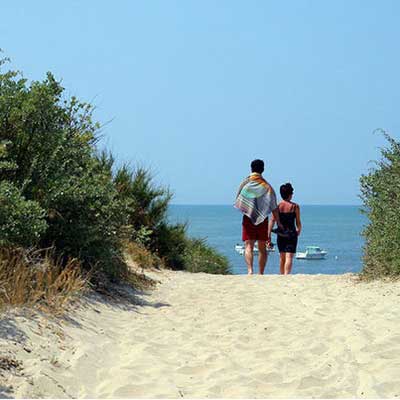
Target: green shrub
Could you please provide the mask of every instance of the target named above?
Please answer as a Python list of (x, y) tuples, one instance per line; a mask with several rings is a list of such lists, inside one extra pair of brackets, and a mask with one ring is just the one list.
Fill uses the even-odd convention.
[(400, 275), (400, 143), (384, 132), (384, 135), (390, 146), (381, 150), (382, 159), (376, 163), (375, 167), (367, 175), (363, 175), (360, 180), (362, 197), (364, 204), (364, 212), (368, 217), (370, 221), (363, 232), (365, 239), (363, 275), (367, 277), (375, 277)]
[(2, 181), (0, 184), (0, 246), (13, 244), (21, 246), (31, 247), (37, 244), (41, 235), (45, 232), (47, 225), (44, 217), (45, 215), (44, 211), (37, 202), (28, 200), (23, 197), (18, 189), (11, 183)]
[[(226, 260), (202, 242), (187, 240), (186, 225), (168, 223), (168, 208), (172, 195), (168, 188), (156, 185), (150, 171), (145, 168), (131, 169), (126, 165), (114, 171), (114, 158), (107, 152), (99, 153), (96, 147), (99, 124), (92, 121), (93, 106), (79, 101), (74, 97), (67, 100), (64, 96), (64, 89), (50, 72), (43, 81), (28, 82), (18, 72), (9, 71), (0, 75), (0, 244), (31, 246), (36, 245), (40, 248), (53, 248), (56, 256), (66, 263), (69, 258), (79, 258), (83, 268), (91, 268), (93, 277), (106, 276), (113, 279), (127, 278), (130, 272), (124, 261), (124, 243), (129, 240), (138, 244), (137, 255), (144, 266), (152, 253), (154, 263), (160, 260), (169, 268), (199, 270), (213, 272), (224, 271)], [(0, 60), (0, 69), (4, 66), (4, 60)]]
[(154, 183), (154, 179), (151, 173), (148, 169), (141, 167), (132, 170), (126, 165), (125, 165), (117, 171), (114, 181), (119, 193), (120, 198), (127, 206), (128, 210), (127, 215), (130, 232), (130, 240), (144, 246), (163, 260), (166, 266), (175, 269), (183, 269), (184, 265), (183, 254), (185, 246), (186, 234), (186, 226), (178, 224), (176, 225), (168, 223), (168, 208), (172, 195), (169, 189), (159, 186)]
[(184, 254), (187, 242), (186, 225), (184, 224), (171, 224), (166, 221), (157, 226), (156, 236), (154, 236), (153, 241), (154, 250), (164, 262), (167, 267), (172, 269), (179, 270), (185, 269), (185, 259)]
[[(62, 254), (66, 257), (79, 257), (85, 267), (95, 267), (113, 278), (117, 277), (123, 268), (122, 255), (122, 240), (125, 234), (127, 204), (120, 200), (112, 176), (112, 159), (97, 154), (96, 144), (99, 125), (92, 121), (92, 105), (80, 102), (75, 98), (67, 99), (63, 97), (64, 90), (50, 72), (42, 82), (35, 81), (29, 84), (16, 73), (11, 71), (0, 75), (0, 165), (1, 181), (12, 183), (20, 192), (22, 197), (44, 210), (48, 229), (35, 229), (38, 239), (38, 246), (45, 247), (54, 246), (58, 254)], [(14, 236), (8, 239), (14, 241)]]
[(156, 185), (150, 170), (140, 167), (132, 169), (125, 165), (117, 171), (114, 180), (116, 186), (119, 194), (119, 198), (128, 206), (128, 223), (131, 229), (130, 234), (131, 240), (139, 242), (154, 250), (155, 239), (158, 235), (158, 228), (166, 221), (167, 217), (168, 205), (172, 197), (171, 192), (166, 188)]
[(122, 254), (122, 241), (124, 237), (124, 228), (126, 224), (125, 205), (118, 200), (115, 188), (106, 171), (96, 171), (95, 161), (92, 167), (88, 167), (86, 172), (82, 176), (63, 179), (52, 187), (51, 192), (52, 200), (49, 208), (54, 211), (49, 219), (50, 221), (49, 228), (41, 240), (42, 246), (53, 246), (72, 257), (77, 257), (87, 266), (96, 265), (113, 278), (118, 277), (118, 270), (121, 266)]
[(201, 239), (187, 239), (184, 254), (184, 260), (185, 270), (192, 272), (203, 272), (213, 274), (230, 274), (230, 269), (228, 259), (224, 256), (220, 254), (213, 248), (206, 244), (205, 240)]
[[(126, 164), (117, 171), (114, 181), (121, 199), (128, 205), (128, 216), (131, 241), (145, 247), (163, 261), (166, 267), (176, 270), (186, 270), (194, 272), (229, 273), (229, 265), (227, 259), (209, 246), (203, 240), (193, 239), (188, 239), (186, 224), (173, 224), (168, 221), (168, 208), (172, 195), (168, 189), (157, 186), (150, 171), (144, 168), (138, 168), (132, 171)], [(140, 250), (139, 255), (144, 254)]]

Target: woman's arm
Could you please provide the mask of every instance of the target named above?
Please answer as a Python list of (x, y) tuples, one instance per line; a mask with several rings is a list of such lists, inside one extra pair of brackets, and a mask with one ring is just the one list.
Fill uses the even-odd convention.
[(300, 209), (299, 205), (297, 205), (295, 210), (296, 216), (296, 221), (297, 235), (300, 236), (302, 227), (300, 216)]

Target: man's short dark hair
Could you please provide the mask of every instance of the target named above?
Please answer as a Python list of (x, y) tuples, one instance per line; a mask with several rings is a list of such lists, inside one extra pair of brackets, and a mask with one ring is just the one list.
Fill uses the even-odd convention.
[(286, 200), (293, 194), (294, 190), (291, 184), (292, 183), (287, 183), (280, 186), (280, 193), (283, 200)]
[(258, 159), (251, 161), (251, 171), (253, 172), (262, 174), (264, 171), (264, 163), (262, 160)]

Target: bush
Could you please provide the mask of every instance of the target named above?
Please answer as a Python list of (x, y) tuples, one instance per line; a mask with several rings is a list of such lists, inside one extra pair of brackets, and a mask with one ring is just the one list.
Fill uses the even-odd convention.
[[(126, 273), (122, 257), (122, 242), (125, 233), (127, 204), (119, 200), (118, 193), (113, 181), (111, 159), (97, 154), (96, 144), (99, 125), (91, 120), (93, 107), (89, 104), (80, 102), (75, 98), (63, 99), (64, 90), (50, 72), (42, 82), (35, 81), (30, 84), (16, 72), (10, 71), (0, 75), (0, 165), (1, 181), (16, 188), (13, 193), (14, 198), (19, 193), (18, 207), (25, 207), (25, 216), (18, 216), (15, 206), (13, 215), (19, 219), (14, 232), (6, 237), (8, 243), (30, 245), (35, 238), (39, 247), (54, 246), (57, 254), (80, 259), (86, 268), (94, 266), (113, 280)], [(19, 227), (25, 224), (28, 217), (33, 224), (22, 237)], [(12, 222), (5, 228), (10, 231)]]
[(159, 186), (154, 183), (154, 179), (151, 173), (148, 169), (141, 167), (132, 170), (126, 165), (125, 165), (117, 171), (114, 181), (120, 196), (120, 200), (127, 204), (127, 215), (130, 232), (130, 240), (143, 246), (163, 260), (164, 263), (167, 267), (175, 269), (183, 269), (184, 265), (183, 254), (185, 246), (186, 236), (186, 229), (185, 225), (177, 224), (176, 225), (168, 223), (168, 206), (171, 200), (172, 195), (169, 189)]
[(182, 270), (186, 268), (184, 254), (187, 243), (186, 224), (171, 224), (166, 221), (158, 226), (157, 230), (157, 234), (154, 238), (153, 246), (159, 257), (163, 259), (166, 267), (176, 270)]
[(109, 171), (105, 170), (94, 159), (91, 165), (87, 166), (86, 172), (79, 177), (64, 177), (54, 184), (49, 194), (52, 198), (49, 206), (50, 210), (54, 210), (49, 217), (49, 228), (42, 238), (41, 245), (45, 247), (54, 246), (61, 252), (69, 256), (79, 258), (86, 267), (95, 266), (103, 271), (112, 279), (117, 279), (124, 271), (122, 249), (122, 241), (125, 237), (126, 215), (126, 207), (117, 197), (117, 192), (109, 176)]
[(228, 259), (224, 256), (220, 254), (213, 248), (206, 244), (205, 240), (201, 239), (187, 239), (186, 246), (184, 253), (184, 262), (185, 270), (192, 272), (203, 272), (213, 274), (231, 274)]
[(40, 207), (38, 203), (34, 201), (25, 200), (18, 189), (13, 184), (6, 182), (0, 182), (0, 246), (13, 244), (30, 247), (37, 244), (41, 236), (45, 231), (47, 227), (44, 210)]
[(130, 239), (155, 250), (155, 242), (158, 235), (158, 229), (166, 221), (167, 217), (168, 206), (172, 196), (171, 192), (166, 188), (156, 185), (150, 170), (142, 167), (131, 169), (126, 164), (117, 171), (114, 181), (119, 194), (119, 198), (127, 205), (127, 218), (130, 229)]
[(168, 221), (168, 206), (172, 197), (171, 192), (167, 189), (157, 186), (150, 171), (144, 168), (138, 168), (132, 171), (125, 164), (116, 174), (114, 181), (122, 201), (128, 204), (128, 218), (130, 230), (130, 239), (133, 243), (130, 252), (138, 265), (150, 266), (158, 262), (153, 260), (150, 254), (156, 255), (156, 259), (161, 259), (163, 264), (170, 269), (179, 270), (186, 270), (194, 272), (206, 272), (220, 274), (229, 273), (229, 264), (226, 258), (209, 246), (203, 240), (187, 238), (187, 228), (185, 224), (173, 224)]
[(381, 150), (382, 159), (376, 163), (376, 166), (370, 171), (368, 175), (363, 175), (360, 180), (362, 197), (364, 204), (364, 212), (368, 217), (370, 221), (368, 225), (363, 232), (365, 239), (363, 275), (367, 277), (396, 276), (400, 275), (400, 143), (384, 132), (384, 135), (390, 146)]
[[(131, 169), (126, 165), (114, 170), (114, 158), (107, 152), (98, 153), (97, 147), (99, 124), (92, 121), (93, 107), (73, 97), (69, 99), (64, 98), (64, 89), (50, 72), (43, 81), (28, 82), (18, 72), (10, 71), (0, 74), (0, 245), (52, 248), (59, 262), (67, 266), (70, 258), (79, 259), (83, 268), (92, 269), (92, 276), (98, 281), (107, 280), (130, 280), (130, 272), (124, 260), (125, 243), (129, 240), (134, 243), (136, 262), (141, 265), (162, 263), (171, 268), (216, 271), (225, 261), (203, 243), (188, 241), (185, 225), (168, 223), (168, 208), (172, 195), (168, 188), (156, 185), (150, 171), (145, 168)], [(4, 66), (5, 60), (0, 60), (0, 68)]]

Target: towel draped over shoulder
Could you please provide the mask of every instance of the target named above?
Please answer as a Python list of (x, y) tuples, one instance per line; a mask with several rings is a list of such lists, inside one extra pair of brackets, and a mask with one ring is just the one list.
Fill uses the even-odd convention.
[(241, 211), (245, 215), (250, 218), (251, 222), (255, 225), (259, 225), (261, 223), (267, 218), (268, 214), (277, 208), (276, 194), (270, 184), (258, 173), (253, 173), (243, 181), (239, 188), (235, 204), (235, 207)]

